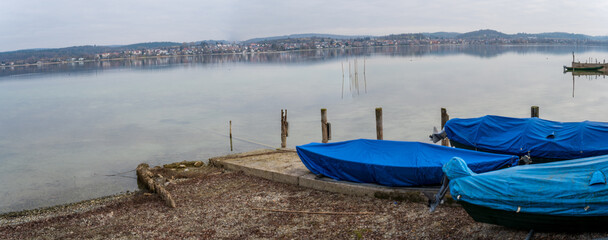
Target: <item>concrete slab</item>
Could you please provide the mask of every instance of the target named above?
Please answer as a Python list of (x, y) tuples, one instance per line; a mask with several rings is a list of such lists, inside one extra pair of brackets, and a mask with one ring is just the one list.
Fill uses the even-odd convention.
[(266, 149), (231, 155), (213, 158), (209, 159), (209, 164), (213, 166), (219, 167), (234, 171), (243, 171), (245, 174), (260, 177), (274, 181), (302, 186), (319, 190), (334, 192), (352, 195), (414, 201), (425, 201), (439, 190), (439, 187), (413, 187), (389, 187), (373, 184), (366, 184), (343, 181), (339, 181), (324, 177), (320, 178), (310, 172), (301, 162), (295, 150), (271, 150)]
[(298, 185), (298, 178), (303, 175), (310, 173), (310, 172), (300, 161), (295, 150), (256, 150), (256, 151), (208, 159), (210, 164), (217, 167), (221, 167), (229, 170), (238, 171), (242, 171), (246, 174), (280, 182)]

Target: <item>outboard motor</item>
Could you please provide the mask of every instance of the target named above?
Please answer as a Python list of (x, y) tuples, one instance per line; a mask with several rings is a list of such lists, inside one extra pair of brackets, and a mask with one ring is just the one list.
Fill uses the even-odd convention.
[(434, 212), (436, 208), (442, 201), (449, 189), (449, 185), (450, 179), (453, 179), (475, 175), (477, 174), (471, 170), (463, 159), (459, 157), (454, 157), (442, 166), (442, 170), (444, 173), (442, 180), (442, 185), (440, 189), (429, 202), (430, 212)]
[(432, 143), (436, 143), (447, 137), (447, 133), (444, 131), (439, 132), (436, 127), (433, 127), (433, 133), (428, 137), (434, 142)]

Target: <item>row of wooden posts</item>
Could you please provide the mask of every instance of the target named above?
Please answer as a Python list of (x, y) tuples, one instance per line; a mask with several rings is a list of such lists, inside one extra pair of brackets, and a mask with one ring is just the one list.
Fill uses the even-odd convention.
[[(331, 124), (327, 120), (327, 109), (323, 108), (321, 110), (321, 123), (322, 143), (327, 143), (331, 138)], [(281, 113), (281, 148), (286, 148), (286, 139), (288, 136), (288, 131), (287, 110), (282, 108)], [(377, 140), (383, 140), (382, 108), (378, 106), (375, 110)], [(443, 129), (446, 123), (450, 119), (446, 108), (441, 108), (441, 129)], [(531, 117), (539, 117), (539, 106), (531, 106)], [(449, 146), (449, 141), (447, 138), (442, 140), (442, 146)]]

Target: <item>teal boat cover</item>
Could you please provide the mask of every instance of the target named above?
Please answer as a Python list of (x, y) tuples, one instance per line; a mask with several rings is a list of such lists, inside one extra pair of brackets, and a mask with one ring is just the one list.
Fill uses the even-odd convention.
[(588, 121), (578, 122), (559, 122), (546, 120), (538, 118), (513, 118), (488, 115), (483, 117), (465, 119), (455, 118), (448, 121), (444, 127), (449, 139), (479, 150), (505, 154), (512, 154), (520, 156), (529, 154), (533, 157), (552, 159), (571, 159), (603, 155), (608, 154), (608, 123)]
[(537, 214), (567, 216), (608, 216), (608, 186), (606, 182), (606, 173), (608, 173), (608, 156), (598, 156), (594, 157), (539, 164), (518, 166), (485, 173), (477, 174), (468, 169), (463, 159), (454, 158), (444, 165), (443, 170), (450, 180), (449, 185), (452, 197), (460, 201), (499, 210)]
[(296, 147), (298, 155), (305, 166), (313, 173), (317, 175), (323, 175), (335, 179), (363, 183), (374, 183), (387, 186), (415, 186), (440, 184), (443, 174), (441, 167), (455, 156), (465, 159), (468, 166), (476, 172), (485, 172), (495, 170), (507, 166), (517, 165), (519, 160), (517, 156), (488, 153), (459, 149), (424, 143), (414, 142), (358, 139), (349, 141), (330, 143), (312, 143)]

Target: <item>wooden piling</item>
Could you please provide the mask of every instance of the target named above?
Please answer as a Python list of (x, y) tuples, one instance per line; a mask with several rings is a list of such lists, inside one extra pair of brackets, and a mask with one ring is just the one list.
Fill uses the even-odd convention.
[(233, 147), (232, 134), (232, 124), (230, 119), (229, 124), (229, 132), (230, 146), (230, 150), (233, 151)]
[(283, 110), (282, 108), (281, 113), (281, 148), (286, 148), (286, 139), (288, 136), (288, 129), (287, 114), (287, 110), (285, 109)]
[(365, 89), (365, 93), (367, 93), (367, 89), (366, 74), (366, 60), (364, 56), (364, 66), (363, 70), (364, 80)]
[(321, 115), (322, 139), (322, 143), (327, 143), (329, 138), (328, 133), (327, 114), (327, 109), (323, 108), (321, 110)]
[(344, 91), (344, 66), (343, 62), (341, 63), (342, 69), (342, 86), (341, 99), (343, 99)]
[(531, 117), (535, 117), (538, 118), (539, 116), (539, 106), (532, 106), (531, 109)]
[(382, 108), (380, 107), (375, 109), (376, 123), (377, 140), (383, 140), (383, 132), (382, 113)]
[(358, 95), (359, 95), (359, 91), (358, 76), (358, 64), (357, 59), (356, 57), (353, 61), (354, 71), (354, 76), (355, 90), (356, 90)]
[(151, 191), (156, 193), (160, 195), (161, 197), (169, 207), (175, 208), (176, 206), (175, 202), (169, 192), (160, 184), (156, 182), (152, 179), (153, 174), (149, 170), (149, 165), (144, 163), (137, 165), (136, 172), (139, 180)]
[[(449, 115), (447, 113), (447, 109), (445, 108), (441, 108), (441, 128), (442, 130), (449, 119)], [(442, 146), (449, 146), (449, 139), (445, 138), (443, 139), (442, 140)]]
[(351, 87), (349, 88), (351, 95), (353, 92), (353, 72), (350, 68), (350, 60), (348, 60), (348, 85)]

